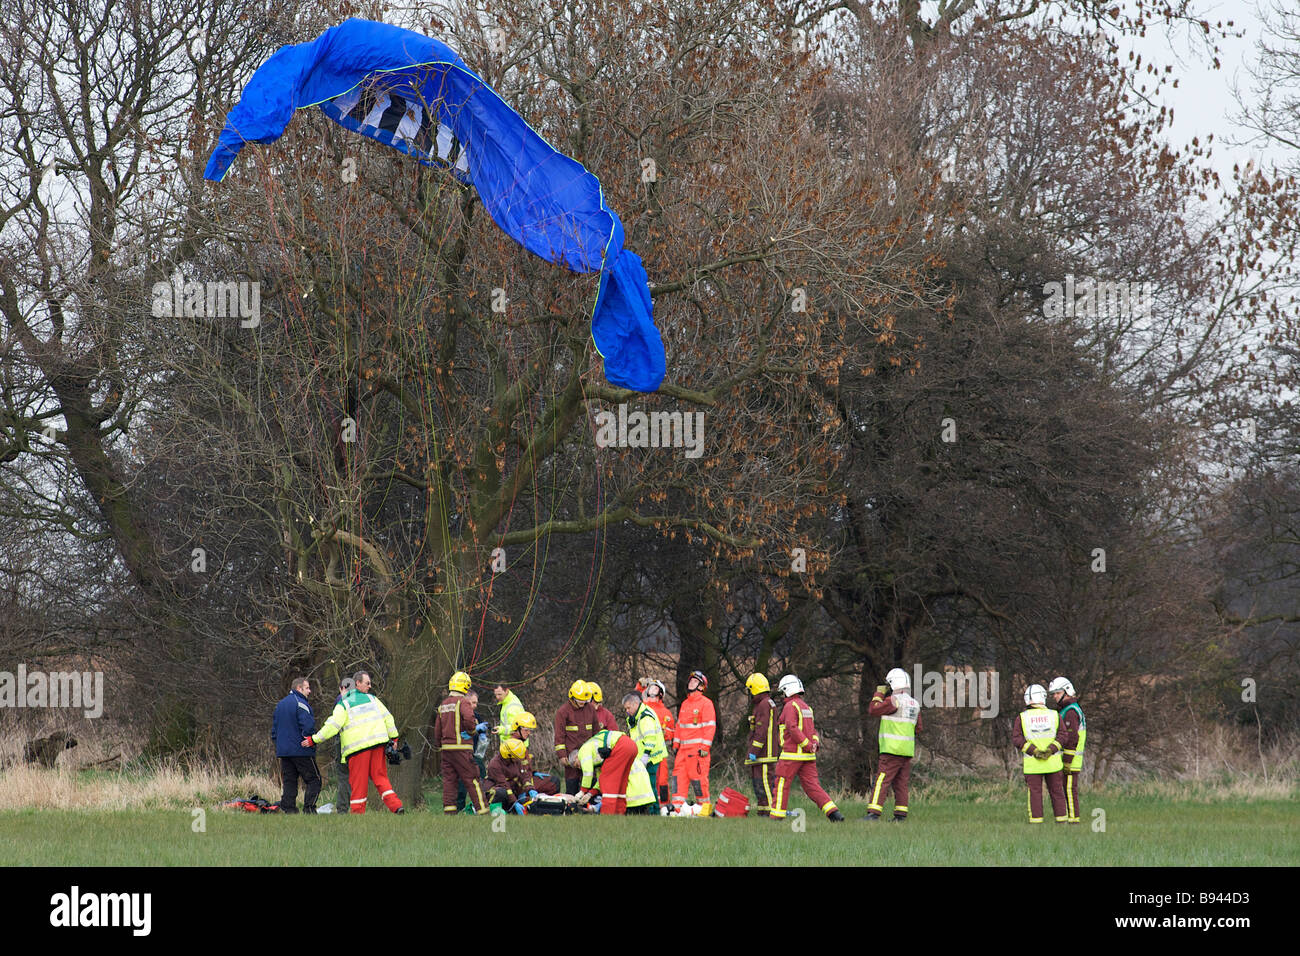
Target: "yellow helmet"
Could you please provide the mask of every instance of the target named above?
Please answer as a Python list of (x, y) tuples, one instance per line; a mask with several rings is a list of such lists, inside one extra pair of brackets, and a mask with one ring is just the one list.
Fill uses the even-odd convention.
[(511, 759), (518, 760), (523, 759), (527, 754), (526, 744), (520, 739), (510, 738), (501, 743), (499, 750), (500, 756), (504, 759)]
[(449, 679), (448, 686), (450, 691), (462, 693), (467, 693), (471, 686), (471, 680), (468, 674), (462, 671), (457, 671)]
[(747, 679), (745, 685), (751, 696), (756, 696), (762, 693), (770, 692), (770, 685), (766, 677), (762, 674), (758, 673), (753, 673)]
[(532, 730), (536, 730), (538, 726), (535, 716), (529, 712), (521, 711), (511, 717), (510, 728), (510, 733), (522, 727)]
[(603, 703), (603, 693), (598, 683), (594, 682), (587, 682), (587, 685), (591, 692), (591, 699), (596, 703)]
[(572, 684), (569, 690), (569, 696), (570, 698), (584, 703), (591, 700), (592, 694), (590, 686), (585, 680), (579, 679)]

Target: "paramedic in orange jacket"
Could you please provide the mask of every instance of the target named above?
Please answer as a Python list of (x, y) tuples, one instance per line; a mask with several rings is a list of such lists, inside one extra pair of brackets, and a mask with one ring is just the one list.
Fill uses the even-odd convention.
[(679, 705), (674, 745), (674, 770), (677, 780), (672, 803), (675, 812), (680, 812), (685, 805), (689, 786), (694, 781), (698, 799), (706, 802), (710, 800), (708, 779), (712, 745), (716, 730), (716, 713), (714, 703), (702, 693), (708, 687), (706, 675), (699, 671), (693, 671), (687, 682), (688, 695)]

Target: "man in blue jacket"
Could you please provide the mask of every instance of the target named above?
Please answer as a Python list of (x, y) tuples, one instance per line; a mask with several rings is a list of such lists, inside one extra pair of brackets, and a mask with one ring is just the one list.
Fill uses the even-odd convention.
[(274, 715), (271, 735), (280, 759), (283, 787), (280, 808), (284, 813), (297, 813), (297, 795), (299, 778), (304, 782), (304, 813), (316, 814), (316, 801), (321, 789), (322, 780), (312, 748), (302, 746), (301, 741), (313, 733), (315, 726), (314, 715), (308, 701), (311, 691), (309, 680), (303, 676), (292, 681), (290, 693), (278, 703)]

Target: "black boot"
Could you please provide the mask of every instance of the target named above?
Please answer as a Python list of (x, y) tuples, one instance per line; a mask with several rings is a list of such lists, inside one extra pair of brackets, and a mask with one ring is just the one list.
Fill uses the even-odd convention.
[(302, 812), (305, 814), (317, 814), (317, 809), (314, 804), (304, 804)]
[(837, 809), (833, 809), (828, 815), (828, 819), (833, 822), (844, 822), (846, 817)]
[(881, 815), (877, 812), (871, 811), (864, 818), (865, 820), (870, 821), (878, 821), (881, 819)]
[(890, 822), (906, 822), (908, 818), (906, 815), (895, 815)]

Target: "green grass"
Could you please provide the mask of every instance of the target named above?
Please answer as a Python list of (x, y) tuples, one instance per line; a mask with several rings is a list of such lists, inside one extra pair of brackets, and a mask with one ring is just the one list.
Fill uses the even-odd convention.
[[(1114, 788), (1084, 801), (1084, 825), (1071, 826), (1025, 823), (1024, 790), (988, 785), (933, 795), (913, 793), (914, 818), (904, 825), (862, 822), (863, 802), (843, 804), (849, 823), (832, 825), (799, 798), (794, 803), (807, 811), (805, 832), (793, 832), (790, 821), (572, 817), (499, 818), (497, 833), (490, 819), (415, 811), (400, 817), (373, 809), (364, 816), (263, 816), (206, 807), (206, 832), (194, 832), (192, 810), (20, 810), (0, 812), (0, 859), (11, 865), (309, 866), (366, 863), (378, 865), (574, 865), (775, 865), (856, 866), (890, 861), (902, 865), (1032, 865), (1065, 860), (1076, 866), (1294, 866), (1300, 863), (1300, 801), (1274, 798), (1206, 799), (1194, 793), (1178, 800), (1132, 788)], [(1094, 807), (1105, 809), (1105, 832), (1096, 832), (1090, 824)]]

